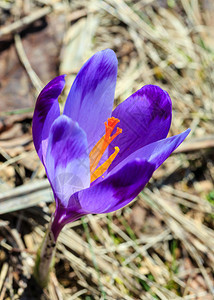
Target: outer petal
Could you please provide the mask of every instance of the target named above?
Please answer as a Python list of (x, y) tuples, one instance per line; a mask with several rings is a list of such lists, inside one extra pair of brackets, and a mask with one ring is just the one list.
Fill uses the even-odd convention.
[(90, 151), (105, 132), (105, 128), (104, 123), (111, 114), (113, 106), (115, 88), (116, 84), (117, 70), (117, 61), (115, 53), (112, 50), (108, 49), (103, 51), (98, 52), (85, 63), (79, 72), (72, 86), (65, 105), (64, 114), (70, 117), (75, 121), (77, 121), (82, 129), (86, 132)]
[(125, 165), (131, 161), (136, 158), (143, 159), (144, 159), (151, 163), (155, 165), (155, 170), (161, 165), (178, 146), (182, 143), (189, 133), (191, 129), (187, 129), (186, 131), (178, 135), (170, 137), (170, 138), (163, 139), (150, 144), (136, 151), (130, 155), (119, 164), (113, 169), (109, 172), (109, 176), (110, 175), (116, 172)]
[(85, 132), (80, 128), (78, 124), (66, 116), (62, 115), (56, 119), (51, 128), (47, 151), (46, 158), (46, 168), (47, 174), (57, 199), (59, 199), (58, 207), (60, 205), (66, 208), (69, 198), (77, 191), (90, 186), (90, 172), (87, 139)]
[(44, 159), (46, 152), (47, 146), (47, 142), (51, 126), (55, 119), (60, 115), (60, 111), (58, 101), (58, 97), (61, 93), (64, 87), (65, 83), (65, 78), (64, 80), (65, 75), (62, 75), (55, 78), (46, 85), (39, 95), (36, 104), (33, 119), (32, 125), (33, 139), (36, 150), (41, 161), (44, 163)]
[(110, 154), (112, 153), (112, 149), (116, 146), (120, 147), (120, 152), (112, 164), (112, 168), (128, 156), (133, 152), (146, 145), (166, 137), (170, 128), (172, 108), (171, 105), (171, 100), (167, 92), (161, 89), (160, 87), (152, 85), (146, 85), (132, 95), (122, 103), (116, 107), (112, 114), (112, 115), (120, 120), (119, 126), (124, 131), (111, 143)]
[(136, 159), (134, 161), (130, 162), (121, 169), (98, 184), (93, 186), (88, 189), (84, 190), (78, 192), (78, 196), (80, 204), (83, 210), (89, 213), (105, 213), (114, 211), (123, 207), (126, 205), (136, 197), (144, 187), (149, 180), (156, 166), (144, 160)]

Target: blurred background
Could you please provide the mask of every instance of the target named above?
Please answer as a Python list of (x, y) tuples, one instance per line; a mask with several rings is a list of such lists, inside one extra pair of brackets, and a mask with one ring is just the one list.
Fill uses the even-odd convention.
[[(96, 299), (213, 299), (214, 289), (214, 190), (213, 186), (214, 174), (214, 107), (213, 103), (214, 89), (214, 2), (210, 0), (104, 0), (78, 1), (0, 0), (0, 299), (83, 299), (87, 300)], [(32, 117), (36, 98), (44, 85), (58, 74), (67, 74), (66, 87), (60, 101), (62, 108), (70, 86), (83, 63), (97, 51), (110, 47), (115, 51), (119, 62), (118, 78), (115, 99), (115, 106), (145, 84), (157, 84), (167, 91), (171, 97), (173, 105), (173, 117), (170, 136), (191, 128), (189, 137), (153, 176), (149, 184), (131, 205), (117, 212), (106, 215), (88, 216), (67, 226), (60, 235), (56, 257), (56, 274), (52, 274), (49, 286), (43, 291), (39, 290), (30, 278), (36, 251), (44, 235), (45, 227), (54, 209), (53, 197), (42, 166), (34, 149), (31, 130)]]

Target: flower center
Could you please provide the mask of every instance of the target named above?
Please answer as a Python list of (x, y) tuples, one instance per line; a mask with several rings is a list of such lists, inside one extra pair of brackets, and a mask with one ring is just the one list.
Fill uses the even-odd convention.
[(103, 137), (98, 141), (91, 151), (89, 155), (90, 160), (90, 164), (91, 182), (95, 181), (98, 178), (104, 174), (104, 173), (109, 167), (117, 155), (120, 150), (118, 146), (113, 149), (115, 149), (114, 153), (110, 156), (108, 158), (104, 163), (97, 168), (98, 165), (104, 153), (108, 147), (111, 142), (115, 139), (115, 137), (122, 133), (122, 129), (117, 127), (117, 129), (115, 133), (111, 136), (112, 133), (115, 127), (120, 120), (116, 118), (112, 117), (108, 119), (108, 122), (105, 122), (105, 133)]

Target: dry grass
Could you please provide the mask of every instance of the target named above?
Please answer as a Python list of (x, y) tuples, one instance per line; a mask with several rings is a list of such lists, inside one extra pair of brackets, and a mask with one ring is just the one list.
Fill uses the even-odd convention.
[[(49, 220), (53, 205), (48, 203), (52, 196), (41, 167), (32, 146), (22, 148), (21, 152), (12, 152), (0, 142), (1, 163), (0, 172), (2, 178), (0, 188), (1, 215), (0, 226), (0, 299), (83, 299), (87, 300), (94, 299), (213, 299), (214, 289), (214, 210), (213, 206), (214, 200), (213, 190), (214, 170), (213, 142), (214, 128), (213, 124), (214, 114), (213, 96), (214, 82), (213, 60), (214, 56), (213, 28), (214, 6), (211, 1), (183, 0), (177, 1), (151, 0), (127, 1), (123, 0), (61, 1), (36, 1), (26, 1), (30, 18), (26, 26), (30, 27), (36, 15), (38, 19), (44, 15), (57, 21), (61, 19), (64, 27), (62, 41), (57, 47), (60, 58), (55, 67), (62, 74), (68, 74), (66, 92), (83, 62), (92, 54), (100, 49), (111, 48), (116, 52), (119, 62), (119, 69), (115, 105), (145, 84), (157, 84), (168, 91), (173, 101), (173, 119), (170, 134), (174, 135), (190, 127), (191, 131), (188, 150), (181, 147), (180, 153), (172, 155), (160, 169), (156, 171), (150, 183), (131, 205), (115, 213), (106, 215), (88, 216), (67, 226), (60, 235), (56, 257), (56, 275), (52, 274), (50, 284), (45, 291), (33, 291), (36, 287), (29, 280), (36, 250), (44, 235), (45, 225)], [(23, 29), (22, 15), (10, 19), (6, 18), (0, 29), (0, 38), (4, 40), (15, 33), (15, 45), (21, 62), (35, 91), (40, 89), (42, 79), (36, 73), (25, 51), (20, 34)], [(23, 1), (0, 1), (3, 16), (7, 10), (10, 16), (14, 13), (16, 5), (23, 8)], [(17, 176), (22, 179), (23, 186), (15, 189)], [(29, 161), (36, 167), (32, 171), (29, 166)], [(201, 136), (205, 142), (201, 147)], [(22, 118), (15, 123), (23, 123)], [(11, 25), (15, 23), (15, 32)], [(21, 145), (15, 144), (16, 150)]]

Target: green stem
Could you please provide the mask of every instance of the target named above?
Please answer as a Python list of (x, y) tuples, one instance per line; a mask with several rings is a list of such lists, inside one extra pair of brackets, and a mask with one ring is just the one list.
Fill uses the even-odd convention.
[(49, 279), (49, 275), (54, 265), (54, 257), (56, 248), (56, 244), (53, 233), (51, 229), (51, 226), (52, 222), (50, 222), (48, 229), (43, 239), (42, 243), (37, 252), (36, 263), (35, 261), (34, 272), (34, 276), (39, 285), (43, 288), (47, 286)]

